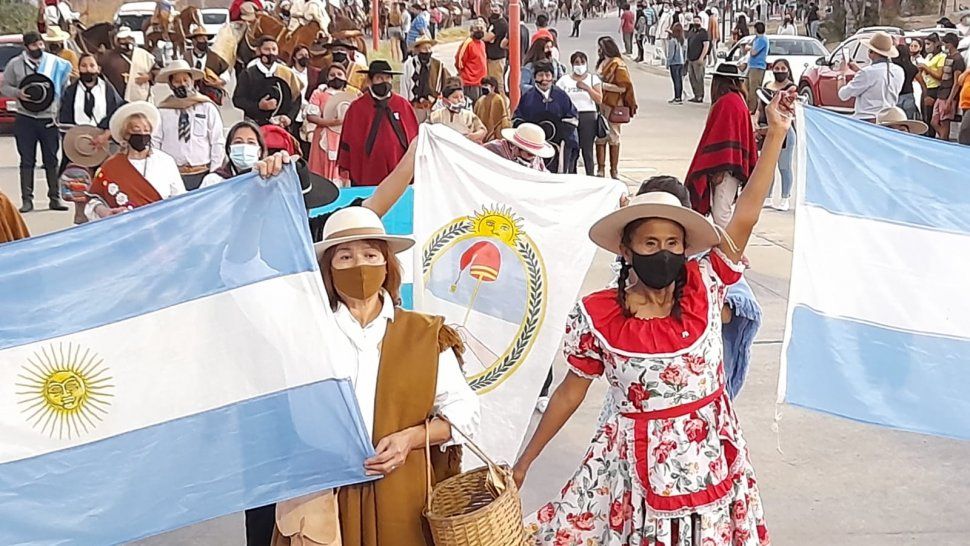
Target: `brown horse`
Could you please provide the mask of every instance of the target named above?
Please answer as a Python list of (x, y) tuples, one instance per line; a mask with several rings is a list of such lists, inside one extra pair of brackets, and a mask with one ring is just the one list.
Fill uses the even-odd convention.
[(293, 52), (298, 46), (304, 46), (309, 47), (316, 44), (321, 36), (321, 29), (319, 25), (315, 20), (301, 26), (294, 31), (284, 30), (277, 38), (279, 49), (279, 57), (281, 61), (288, 63)]
[(112, 23), (103, 22), (95, 24), (79, 32), (77, 36), (76, 43), (81, 52), (94, 54), (96, 55), (113, 47), (113, 40), (116, 29)]
[[(200, 8), (193, 6), (186, 6), (170, 24), (168, 33), (173, 45), (175, 58), (184, 58), (186, 49), (186, 37), (189, 33), (192, 25), (202, 26), (202, 18)], [(157, 43), (164, 35), (160, 22), (153, 17), (152, 20), (147, 21), (143, 27), (146, 48), (151, 52), (155, 50)]]
[(258, 13), (256, 19), (248, 24), (245, 32), (241, 33), (241, 37), (236, 48), (236, 61), (235, 65), (237, 75), (249, 64), (256, 55), (256, 44), (261, 37), (266, 36), (270, 36), (278, 40), (285, 29), (284, 24), (274, 17), (265, 13)]

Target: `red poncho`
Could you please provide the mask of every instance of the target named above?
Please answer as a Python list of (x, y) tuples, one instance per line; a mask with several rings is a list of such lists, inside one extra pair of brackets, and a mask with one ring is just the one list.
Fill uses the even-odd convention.
[(377, 186), (395, 168), (405, 154), (410, 143), (418, 135), (418, 125), (413, 106), (405, 99), (394, 92), (384, 105), (380, 105), (366, 91), (362, 96), (353, 102), (345, 115), (337, 159), (339, 169), (348, 172), (352, 186)]
[(685, 183), (690, 193), (692, 209), (705, 216), (711, 212), (711, 185), (709, 176), (726, 171), (744, 184), (752, 172), (758, 157), (757, 146), (749, 112), (745, 102), (740, 94), (732, 92), (718, 99), (710, 111), (705, 128), (688, 171)]

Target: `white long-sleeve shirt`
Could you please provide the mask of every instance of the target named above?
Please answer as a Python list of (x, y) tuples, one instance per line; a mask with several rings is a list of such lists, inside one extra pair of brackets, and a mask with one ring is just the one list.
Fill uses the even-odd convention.
[[(381, 353), (380, 345), (385, 335), (388, 323), (394, 320), (394, 306), (388, 293), (384, 292), (381, 312), (376, 319), (362, 327), (342, 302), (335, 313), (337, 325), (356, 351), (356, 358), (335, 363), (338, 373), (349, 377), (353, 383), (359, 407), (368, 432), (373, 437), (373, 431), (378, 373)], [(472, 437), (477, 433), (481, 418), (479, 400), (466, 381), (456, 357), (450, 349), (439, 355), (434, 411), (443, 415), (464, 433)], [(462, 436), (453, 432), (451, 441), (443, 444), (441, 448), (462, 443)], [(376, 442), (381, 438), (373, 438)]]
[(849, 83), (839, 88), (838, 93), (839, 98), (844, 101), (855, 98), (853, 118), (860, 119), (875, 119), (879, 113), (888, 108), (896, 106), (905, 77), (904, 70), (899, 65), (886, 61), (878, 61), (862, 68)]
[[(164, 200), (187, 192), (180, 174), (173, 158), (161, 150), (153, 149), (147, 159), (139, 159), (127, 158), (133, 167), (142, 174)], [(102, 205), (105, 203), (97, 198), (93, 198), (85, 205), (85, 215), (91, 222), (100, 219), (95, 210), (98, 205)]]
[(182, 110), (166, 108), (159, 108), (160, 122), (152, 137), (153, 145), (172, 156), (178, 166), (208, 166), (210, 171), (218, 169), (225, 161), (225, 137), (223, 133), (223, 121), (217, 107), (211, 102), (197, 103), (185, 110), (189, 115), (190, 135), (188, 142), (179, 139), (178, 128), (179, 118)]

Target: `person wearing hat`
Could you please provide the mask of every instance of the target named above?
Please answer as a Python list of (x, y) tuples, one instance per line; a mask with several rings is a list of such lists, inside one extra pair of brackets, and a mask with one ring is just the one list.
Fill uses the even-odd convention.
[(874, 33), (867, 39), (859, 41), (868, 51), (868, 56), (871, 61), (867, 66), (861, 68), (852, 61), (848, 63), (849, 68), (856, 72), (851, 81), (846, 84), (845, 75), (840, 73), (837, 79), (839, 85), (838, 94), (840, 100), (847, 101), (855, 98), (853, 118), (873, 122), (881, 111), (896, 106), (905, 76), (903, 68), (889, 60), (899, 55), (893, 40), (889, 34), (879, 31)]
[(556, 153), (555, 148), (545, 140), (545, 133), (540, 126), (530, 123), (523, 123), (514, 128), (508, 128), (501, 131), (501, 139), (494, 140), (483, 145), (486, 149), (507, 160), (515, 162), (525, 167), (542, 172), (548, 172), (544, 161), (553, 157)]
[(363, 463), (367, 475), (382, 476), (381, 480), (339, 488), (338, 497), (341, 538), (343, 546), (434, 546), (422, 517), (427, 493), (426, 438), (430, 436), (432, 485), (460, 473), (462, 436), (453, 432), (452, 426), (472, 438), (478, 431), (481, 415), (478, 398), (468, 385), (461, 370), (461, 343), (457, 333), (436, 317), (402, 309), (400, 292), (403, 269), (397, 256), (415, 244), (411, 237), (388, 235), (378, 215), (365, 207), (348, 207), (332, 214), (324, 227), (322, 240), (314, 245), (328, 299), (337, 327), (335, 343), (345, 343), (355, 351), (357, 357), (341, 363), (346, 376), (351, 378), (366, 429), (373, 439), (376, 455)]
[(347, 40), (339, 39), (335, 39), (323, 45), (323, 48), (330, 53), (332, 63), (336, 63), (342, 65), (347, 73), (347, 80), (349, 85), (357, 89), (364, 89), (367, 84), (367, 68), (366, 64), (362, 64), (358, 57), (359, 51), (357, 45)]
[(735, 63), (722, 63), (714, 69), (711, 87), (712, 106), (685, 181), (690, 193), (692, 209), (703, 215), (711, 215), (715, 224), (725, 228), (732, 218), (734, 205), (739, 188), (745, 184), (753, 171), (758, 158), (758, 149), (745, 95), (744, 86), (745, 75)]
[(423, 36), (415, 41), (411, 48), (412, 55), (403, 63), (403, 75), (400, 79), (401, 95), (411, 103), (415, 110), (418, 121), (422, 123), (427, 120), (434, 105), (443, 92), (445, 81), (452, 76), (441, 62), (432, 56), (432, 48), (437, 42), (429, 37)]
[(257, 56), (246, 69), (239, 74), (233, 97), (233, 105), (243, 111), (244, 116), (261, 125), (273, 123), (287, 128), (296, 118), (302, 102), (302, 89), (298, 80), (289, 68), (278, 61), (278, 44), (275, 38), (264, 35), (257, 43)]
[(486, 50), (484, 41), (486, 24), (482, 19), (477, 19), (471, 23), (469, 36), (461, 45), (456, 53), (455, 60), (455, 65), (464, 87), (464, 94), (473, 101), (477, 100), (481, 94), (481, 80), (488, 75)]
[(148, 51), (136, 45), (134, 35), (129, 27), (120, 27), (114, 37), (115, 48), (104, 53), (101, 62), (104, 74), (124, 99), (129, 102), (151, 100), (151, 89), (160, 66)]
[(565, 91), (556, 86), (555, 71), (552, 64), (547, 62), (539, 62), (534, 67), (534, 87), (522, 96), (519, 103), (512, 116), (513, 124), (524, 122), (555, 128), (552, 132), (546, 131), (547, 140), (553, 141), (556, 152), (555, 156), (547, 165), (550, 171), (557, 173), (568, 172), (567, 167), (576, 165), (572, 158), (579, 153), (578, 129), (578, 112), (576, 106)]
[(405, 39), (408, 50), (413, 51), (415, 43), (422, 37), (426, 37), (430, 38), (430, 15), (426, 6), (423, 1), (416, 1), (411, 4), (412, 20)]
[(60, 138), (54, 122), (61, 94), (68, 84), (72, 67), (66, 60), (46, 52), (42, 36), (36, 32), (28, 32), (23, 35), (24, 52), (9, 61), (3, 73), (3, 84), (0, 94), (17, 99), (17, 110), (14, 121), (13, 131), (20, 160), (20, 178), (22, 205), (20, 212), (25, 213), (33, 210), (34, 169), (36, 164), (37, 147), (40, 146), (46, 176), (50, 209), (61, 211), (68, 209), (60, 202), (57, 184), (59, 166), (57, 157)]
[[(737, 213), (724, 231), (684, 204), (684, 192), (652, 191), (632, 198), (629, 204), (605, 216), (591, 227), (589, 237), (597, 246), (621, 257), (618, 287), (597, 291), (581, 299), (567, 320), (564, 350), (569, 371), (555, 391), (542, 418), (512, 471), (518, 485), (527, 480), (531, 465), (585, 399), (592, 381), (603, 377), (612, 389), (588, 453), (575, 475), (554, 499), (524, 520), (538, 544), (555, 544), (558, 530), (569, 527), (573, 543), (609, 546), (632, 543), (669, 544), (671, 536), (692, 537), (681, 544), (724, 543), (724, 534), (737, 546), (758, 546), (770, 543), (756, 477), (725, 381), (723, 366), (722, 312), (727, 288), (740, 281), (744, 267), (740, 262), (760, 214), (794, 110), (795, 90), (779, 93), (768, 111), (769, 127), (762, 158), (738, 200)], [(687, 471), (689, 480), (676, 476)]]
[(338, 167), (351, 182), (351, 186), (375, 186), (390, 173), (405, 154), (411, 141), (418, 136), (418, 124), (414, 109), (404, 97), (392, 91), (393, 76), (401, 74), (392, 70), (389, 63), (384, 60), (374, 60), (368, 70), (368, 89), (362, 96), (352, 103), (346, 114), (343, 125), (338, 156)]
[(69, 62), (72, 66), (71, 77), (71, 81), (75, 81), (78, 77), (78, 68), (79, 58), (77, 53), (65, 46), (70, 37), (70, 33), (64, 32), (59, 26), (53, 25), (49, 25), (43, 35), (43, 38), (47, 51)]
[(341, 133), (347, 110), (360, 94), (359, 90), (347, 85), (347, 72), (342, 64), (332, 63), (324, 74), (326, 81), (320, 84), (310, 97), (306, 114), (306, 125), (313, 128), (308, 160), (310, 171), (332, 181), (342, 187), (349, 186), (349, 181), (341, 178), (337, 162)]
[(187, 54), (187, 60), (192, 67), (203, 72), (204, 76), (196, 84), (200, 91), (218, 104), (222, 103), (222, 98), (225, 94), (225, 87), (229, 82), (229, 64), (214, 54), (210, 54), (209, 47), (209, 37), (204, 27), (192, 24), (186, 39), (191, 42), (192, 48)]
[(436, 124), (442, 124), (452, 129), (474, 142), (481, 144), (487, 132), (483, 122), (468, 107), (462, 88), (461, 81), (455, 77), (444, 84), (445, 86), (442, 97), (445, 107), (433, 111), (429, 118), (429, 123)]
[[(93, 146), (90, 157), (107, 158), (107, 144), (110, 139), (109, 120), (124, 102), (113, 86), (102, 77), (100, 67), (95, 56), (89, 53), (84, 53), (79, 58), (79, 79), (67, 87), (64, 91), (58, 113), (58, 121), (61, 125), (86, 127), (100, 130), (87, 133), (92, 139), (89, 143)], [(60, 170), (63, 171), (69, 161), (79, 162), (75, 152), (77, 141), (68, 138), (70, 131), (64, 137), (64, 150)], [(85, 166), (90, 167), (100, 165), (100, 161)], [(100, 150), (96, 155), (94, 149)]]
[(154, 129), (152, 140), (153, 146), (169, 155), (175, 160), (186, 190), (196, 190), (206, 175), (222, 166), (225, 156), (222, 118), (217, 106), (207, 96), (196, 90), (196, 82), (204, 77), (203, 71), (193, 68), (183, 59), (173, 61), (158, 74), (158, 80), (167, 84), (172, 93), (158, 104), (160, 120)]
[(923, 135), (927, 131), (928, 127), (925, 123), (919, 120), (913, 120), (909, 119), (904, 111), (898, 107), (891, 107), (879, 113), (876, 119), (876, 124), (907, 133), (919, 135)]
[(957, 114), (960, 89), (958, 83), (967, 66), (963, 56), (958, 49), (960, 40), (955, 33), (948, 33), (942, 38), (943, 48), (946, 57), (939, 75), (940, 85), (937, 91), (937, 99), (934, 106), (931, 118), (931, 124), (939, 139), (948, 141), (950, 136), (950, 127)]

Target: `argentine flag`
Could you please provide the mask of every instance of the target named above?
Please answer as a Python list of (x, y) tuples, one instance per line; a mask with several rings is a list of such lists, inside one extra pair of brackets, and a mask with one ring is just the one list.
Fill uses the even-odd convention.
[(120, 215), (56, 233), (0, 245), (0, 544), (111, 544), (156, 534), (199, 521), (336, 486), (366, 481), (362, 461), (373, 453), (349, 381), (334, 374), (334, 361), (347, 357), (349, 348), (339, 344), (306, 226), (306, 213), (292, 167), (268, 182), (250, 175)]
[(966, 287), (970, 248), (970, 181), (967, 147), (907, 134), (810, 107), (799, 114), (798, 193), (788, 319), (779, 390), (779, 400), (863, 421), (913, 431), (970, 439), (970, 290)]

